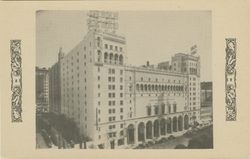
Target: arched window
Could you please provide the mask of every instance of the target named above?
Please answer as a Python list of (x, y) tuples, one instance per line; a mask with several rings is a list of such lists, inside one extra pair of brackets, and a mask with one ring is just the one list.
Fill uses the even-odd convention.
[(102, 57), (101, 51), (99, 49), (97, 52), (97, 56), (98, 62), (100, 62)]
[(154, 85), (150, 86), (152, 87), (152, 91), (156, 90), (155, 89)]
[(140, 90), (143, 91), (143, 84), (141, 84), (140, 87), (141, 87)]
[(145, 83), (144, 88), (144, 90), (147, 91), (147, 85)]
[(110, 53), (109, 57), (110, 59), (110, 63), (113, 63), (113, 53)]
[(104, 62), (106, 63), (108, 59), (108, 53), (106, 51), (104, 54)]
[(151, 91), (151, 85), (148, 85), (148, 91)]
[(177, 104), (175, 102), (173, 105), (173, 111), (174, 113), (177, 112)]
[(119, 57), (119, 64), (122, 65), (123, 63), (123, 56), (121, 54)]
[(136, 90), (139, 91), (139, 84), (136, 84)]
[(118, 64), (118, 54), (115, 54), (114, 63), (117, 64)]

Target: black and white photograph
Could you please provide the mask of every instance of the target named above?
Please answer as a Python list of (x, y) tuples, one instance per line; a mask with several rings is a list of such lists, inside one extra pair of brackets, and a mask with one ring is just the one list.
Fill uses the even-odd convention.
[(213, 99), (212, 56), (212, 12), (208, 10), (194, 10), (180, 11), (176, 10), (154, 11), (149, 10), (143, 11), (83, 10), (36, 10), (36, 29), (35, 96), (36, 136), (36, 149), (213, 149)]

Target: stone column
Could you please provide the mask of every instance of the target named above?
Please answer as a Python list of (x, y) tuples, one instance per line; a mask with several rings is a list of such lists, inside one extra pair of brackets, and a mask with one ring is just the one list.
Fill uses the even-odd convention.
[(135, 123), (134, 134), (134, 142), (136, 146), (138, 143), (138, 128), (136, 124)]

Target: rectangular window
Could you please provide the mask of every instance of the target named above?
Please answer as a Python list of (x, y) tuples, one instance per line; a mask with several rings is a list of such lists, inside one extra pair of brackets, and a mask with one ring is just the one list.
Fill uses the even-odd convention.
[(123, 112), (123, 108), (120, 108), (120, 112), (122, 113)]
[(120, 80), (121, 84), (123, 82), (123, 78), (121, 76)]
[(147, 107), (147, 115), (150, 116), (151, 114), (151, 107)]
[(120, 86), (120, 90), (123, 90), (123, 86), (121, 84)]
[(120, 104), (121, 105), (123, 105), (123, 101), (121, 99)]
[(123, 93), (120, 93), (120, 97), (122, 98), (123, 97)]
[(120, 119), (121, 120), (123, 120), (123, 116), (121, 114)]
[(161, 104), (161, 110), (163, 115), (165, 112), (165, 104), (163, 104), (162, 106)]

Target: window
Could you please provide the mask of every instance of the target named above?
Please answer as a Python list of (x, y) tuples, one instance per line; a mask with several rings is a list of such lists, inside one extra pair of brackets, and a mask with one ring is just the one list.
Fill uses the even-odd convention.
[(123, 112), (123, 108), (120, 108), (120, 112), (122, 113)]
[(120, 75), (124, 74), (123, 73), (123, 70), (120, 70)]
[(108, 45), (106, 43), (105, 45), (105, 49), (108, 49)]
[(159, 111), (158, 110), (158, 106), (155, 106), (155, 115), (158, 115)]
[(121, 84), (120, 86), (120, 90), (123, 90), (123, 86)]
[(147, 115), (150, 116), (151, 114), (151, 107), (147, 107)]
[(111, 44), (110, 46), (110, 50), (113, 50), (113, 46)]
[(120, 105), (123, 105), (123, 100), (121, 100), (120, 103)]
[(123, 50), (123, 48), (121, 46), (120, 49), (121, 53)]
[(177, 110), (177, 108), (176, 104), (173, 104), (173, 108), (174, 114)]
[(98, 82), (100, 80), (100, 76), (98, 76)]
[(123, 97), (123, 93), (120, 93), (120, 97)]
[(116, 45), (115, 47), (115, 51), (118, 51), (118, 47)]
[(162, 114), (166, 113), (165, 112), (165, 104), (162, 104), (161, 107)]
[(112, 82), (115, 82), (115, 77), (112, 77)]
[(123, 116), (121, 114), (120, 119), (121, 120), (123, 120)]
[(108, 82), (111, 82), (111, 77), (108, 77)]
[(120, 124), (120, 128), (123, 128), (123, 124)]
[(112, 69), (112, 74), (115, 74), (115, 69)]

